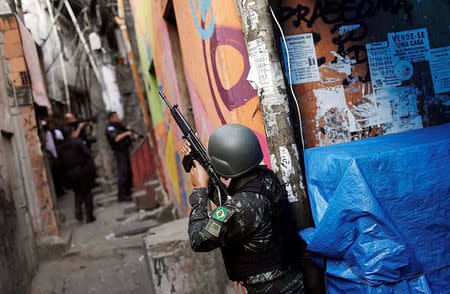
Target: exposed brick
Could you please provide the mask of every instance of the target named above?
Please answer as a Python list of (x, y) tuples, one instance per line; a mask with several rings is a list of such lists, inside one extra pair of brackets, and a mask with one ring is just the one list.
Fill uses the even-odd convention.
[(8, 19), (8, 21), (9, 29), (13, 30), (14, 29), (18, 29), (18, 24), (16, 19), (15, 16), (10, 16)]
[(17, 29), (13, 29), (15, 30), (9, 30), (4, 32), (4, 37), (6, 45), (7, 44), (16, 44), (21, 43), (21, 39), (19, 30)]
[(9, 75), (9, 77), (11, 81), (14, 85), (14, 86), (18, 87), (16, 86), (22, 86), (23, 84), (22, 85), (22, 80), (21, 76), (19, 72), (11, 72)]
[(0, 17), (0, 29), (1, 31), (5, 31), (9, 30), (9, 25), (7, 19), (8, 18)]
[(19, 57), (15, 58), (9, 59), (9, 63), (11, 71), (12, 72), (22, 72), (27, 70), (25, 61), (24, 57)]
[(4, 47), (4, 50), (5, 58), (8, 59), (24, 56), (23, 55), (22, 47), (20, 43), (10, 44), (6, 43)]

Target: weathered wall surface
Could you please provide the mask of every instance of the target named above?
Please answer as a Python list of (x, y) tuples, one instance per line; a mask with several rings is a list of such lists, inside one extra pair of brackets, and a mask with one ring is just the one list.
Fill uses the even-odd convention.
[(450, 4), (445, 1), (397, 1), (363, 0), (353, 1), (327, 0), (323, 1), (307, 0), (283, 0), (277, 14), (286, 34), (291, 57), (292, 79), (296, 95), (300, 104), (307, 147), (328, 145), (352, 140), (432, 126), (449, 121), (449, 54), (450, 36), (447, 23), (441, 21), (447, 18), (450, 12)]
[[(249, 127), (258, 135), (265, 154), (264, 163), (270, 166), (270, 162), (257, 93), (247, 79), (250, 69), (246, 47), (239, 18), (232, 0), (220, 1), (196, 1), (190, 0), (186, 2), (174, 1), (172, 10), (172, 1), (131, 1), (143, 72), (148, 74), (144, 77), (158, 146), (158, 155), (163, 168), (167, 189), (171, 198), (175, 200), (184, 215), (187, 214), (187, 198), (189, 186), (181, 165), (181, 157), (178, 151), (181, 137), (177, 128), (169, 117), (168, 110), (157, 95), (157, 87), (162, 87), (171, 102), (184, 106), (181, 110), (187, 116), (192, 106), (196, 131), (204, 143), (215, 128), (225, 123), (240, 123)], [(184, 74), (184, 82), (176, 74), (180, 72)], [(152, 60), (156, 74), (151, 74)], [(179, 46), (173, 41), (179, 38)], [(189, 98), (184, 91), (187, 86)], [(183, 100), (188, 97), (188, 102)]]
[[(10, 105), (12, 101), (10, 96), (11, 88), (5, 73), (4, 48), (5, 39), (3, 34), (0, 34), (0, 41), (2, 45), (0, 49), (0, 162), (0, 293), (27, 293), (31, 281), (37, 270), (38, 263), (33, 234), (32, 222), (27, 208), (33, 206), (28, 204), (27, 198), (30, 187), (26, 187), (27, 181), (23, 173), (23, 158), (28, 158), (25, 148), (19, 148), (19, 141), (23, 142), (24, 131), (21, 124), (17, 125), (12, 122), (17, 122), (16, 113), (11, 113)], [(4, 23), (4, 19), (0, 19), (0, 29), (10, 28), (9, 22)], [(14, 21), (10, 24), (14, 27)]]
[[(15, 88), (8, 94), (12, 96), (16, 95), (20, 109), (22, 123), (25, 133), (25, 138), (27, 145), (27, 150), (33, 173), (33, 178), (36, 189), (36, 196), (39, 203), (42, 227), (42, 231), (36, 231), (37, 234), (56, 235), (58, 232), (54, 212), (54, 207), (47, 174), (45, 166), (44, 154), (42, 152), (41, 143), (38, 134), (38, 129), (35, 112), (31, 96), (30, 87), (30, 80), (24, 56), (21, 37), (19, 31), (17, 22), (15, 17), (11, 15), (1, 17), (2, 25), (0, 28), (4, 37), (3, 49), (8, 71), (7, 81)], [(34, 230), (39, 229), (35, 225)]]

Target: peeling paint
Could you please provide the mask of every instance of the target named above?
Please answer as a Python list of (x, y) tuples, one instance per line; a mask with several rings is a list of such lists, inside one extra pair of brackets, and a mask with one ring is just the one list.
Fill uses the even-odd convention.
[(270, 160), (273, 170), (274, 173), (277, 173), (278, 172), (278, 168), (276, 156), (275, 154), (271, 154), (270, 156)]
[(417, 97), (420, 91), (413, 86), (404, 86), (406, 87), (388, 88), (384, 88), (364, 97), (368, 102), (356, 105), (352, 108), (352, 112), (356, 118), (358, 127), (350, 130), (352, 132), (364, 128), (374, 126), (384, 126), (385, 133), (394, 133), (422, 128), (422, 120), (417, 108)]
[(329, 62), (328, 65), (323, 65), (319, 68), (328, 68), (338, 73), (344, 73), (348, 76), (350, 76), (352, 72), (352, 66), (356, 64), (356, 60), (354, 59), (350, 59), (348, 55), (347, 54), (344, 58), (339, 54), (331, 50), (331, 54), (336, 57), (336, 61), (334, 62)]
[(338, 86), (312, 90), (317, 100), (316, 127), (322, 131), (317, 133), (317, 138), (319, 141), (321, 146), (345, 142), (349, 140), (349, 133), (351, 129), (358, 129), (356, 119), (348, 107), (346, 102), (344, 89), (342, 85)]
[(292, 165), (292, 161), (291, 156), (287, 147), (285, 146), (281, 146), (279, 147), (280, 157), (280, 167), (282, 174), (283, 182), (285, 183), (289, 183), (286, 187), (288, 194), (288, 199), (291, 203), (292, 202), (298, 201), (298, 196), (294, 195), (292, 187), (290, 183), (290, 179), (290, 178), (294, 173), (294, 169)]

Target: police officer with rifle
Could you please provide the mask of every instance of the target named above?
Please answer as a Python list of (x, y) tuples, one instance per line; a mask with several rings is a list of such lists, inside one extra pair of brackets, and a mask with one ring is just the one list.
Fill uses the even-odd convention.
[(133, 176), (131, 168), (130, 156), (129, 149), (132, 144), (133, 140), (137, 139), (138, 135), (134, 132), (126, 128), (121, 122), (116, 112), (113, 111), (108, 113), (108, 117), (109, 123), (106, 128), (105, 133), (115, 156), (118, 170), (118, 202), (133, 200), (131, 197), (133, 185)]
[[(302, 273), (296, 265), (299, 257), (300, 240), (296, 233), (295, 222), (288, 203), (286, 190), (272, 171), (260, 164), (263, 158), (261, 147), (255, 134), (245, 126), (237, 124), (227, 124), (216, 129), (210, 137), (207, 152), (176, 106), (171, 106), (161, 90), (160, 95), (169, 107), (172, 116), (182, 132), (185, 140), (182, 152), (184, 154), (183, 163), (186, 172), (190, 172), (193, 188), (189, 201), (192, 207), (188, 231), (192, 250), (199, 252), (207, 252), (217, 248), (221, 249), (228, 276), (233, 281), (242, 282), (249, 293), (304, 293)], [(214, 202), (218, 207), (208, 212), (208, 199)], [(232, 179), (227, 187), (223, 184), (222, 179)]]

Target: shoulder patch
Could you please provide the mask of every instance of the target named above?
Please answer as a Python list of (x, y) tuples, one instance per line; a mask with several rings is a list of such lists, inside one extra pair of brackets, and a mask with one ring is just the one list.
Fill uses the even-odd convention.
[(115, 130), (114, 126), (108, 126), (107, 129), (107, 131), (114, 131)]
[(220, 222), (227, 222), (234, 212), (234, 211), (232, 208), (224, 206), (220, 206), (215, 209), (216, 210), (211, 211), (210, 217)]

